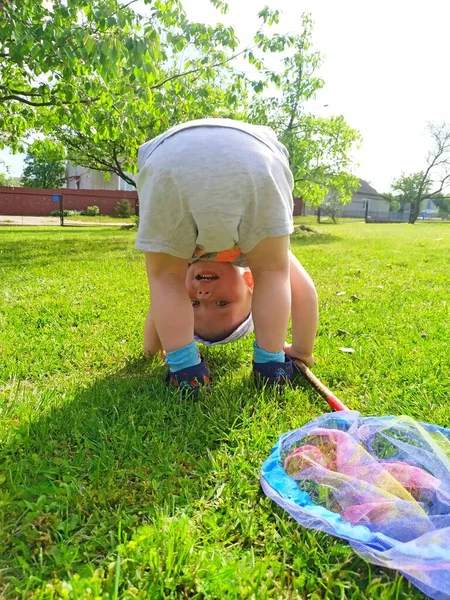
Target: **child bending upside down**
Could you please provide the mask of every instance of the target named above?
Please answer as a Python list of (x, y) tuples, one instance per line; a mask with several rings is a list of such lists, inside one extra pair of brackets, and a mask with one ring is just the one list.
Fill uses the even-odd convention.
[[(318, 319), (317, 295), (312, 280), (289, 249), (289, 236), (293, 229), (293, 177), (289, 167), (287, 151), (270, 128), (227, 119), (210, 118), (190, 122), (174, 127), (139, 148), (137, 185), (140, 204), (140, 219), (136, 248), (145, 252), (151, 303), (145, 324), (144, 350), (152, 355), (162, 353), (169, 368), (166, 381), (179, 388), (197, 393), (199, 386), (209, 385), (210, 372), (195, 343), (213, 345), (234, 341), (255, 330), (253, 371), (257, 380), (264, 383), (282, 385), (293, 377), (292, 358), (298, 358), (311, 367)], [(292, 344), (285, 343), (290, 315), (292, 319)]]

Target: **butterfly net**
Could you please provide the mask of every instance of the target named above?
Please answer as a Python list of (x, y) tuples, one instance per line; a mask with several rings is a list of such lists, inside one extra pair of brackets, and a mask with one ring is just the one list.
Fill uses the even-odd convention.
[(424, 593), (437, 600), (450, 599), (450, 430), (419, 422), (407, 417), (362, 417), (358, 412), (346, 411), (323, 415), (299, 429), (281, 436), (262, 468), (261, 481), (265, 493), (283, 507), (303, 526), (318, 529), (348, 540), (356, 551), (369, 562), (399, 570)]

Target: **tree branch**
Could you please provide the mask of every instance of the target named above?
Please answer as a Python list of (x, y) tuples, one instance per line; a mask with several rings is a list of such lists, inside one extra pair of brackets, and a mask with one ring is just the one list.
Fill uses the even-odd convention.
[(38, 107), (49, 106), (54, 106), (55, 102), (54, 101), (46, 102), (42, 102), (40, 103), (31, 101), (24, 98), (22, 98), (16, 95), (10, 95), (8, 96), (0, 97), (0, 102), (4, 102), (10, 100), (15, 100), (22, 103), (32, 106)]
[(113, 159), (117, 169), (117, 174), (125, 181), (131, 185), (135, 186), (136, 187), (134, 180), (129, 177), (123, 170), (122, 166), (118, 158), (116, 149), (116, 145), (114, 143), (112, 150)]
[(219, 66), (223, 66), (232, 60), (238, 57), (243, 54), (250, 49), (246, 48), (230, 57), (227, 60), (215, 63), (211, 65), (203, 65), (197, 68), (189, 70), (183, 73), (179, 73), (168, 77), (156, 84), (150, 87), (151, 90), (160, 88), (164, 84), (169, 82), (174, 79), (181, 78), (194, 73), (197, 73), (208, 68), (214, 68)]
[(441, 181), (439, 189), (431, 193), (426, 195), (426, 197), (430, 197), (439, 194), (444, 189), (446, 181), (449, 180), (450, 180), (450, 171)]
[(138, 1), (139, 0), (132, 0), (127, 4), (123, 5), (119, 8), (124, 9), (125, 9), (129, 7), (131, 5)]
[[(135, 181), (124, 172), (120, 163), (117, 157), (117, 151), (114, 143), (111, 151), (112, 155), (112, 162), (107, 160), (103, 160), (91, 152), (86, 151), (86, 147), (81, 144), (77, 144), (72, 138), (64, 136), (67, 146), (75, 151), (81, 152), (88, 160), (75, 156), (73, 156), (74, 161), (80, 166), (98, 171), (105, 172), (115, 173), (126, 182), (134, 187), (136, 187)], [(89, 142), (89, 137), (84, 138)]]
[(304, 181), (310, 182), (323, 187), (328, 187), (328, 186), (325, 182), (314, 179), (314, 177), (301, 177), (294, 180), (294, 183), (296, 183)]
[[(111, 172), (115, 172), (113, 165), (109, 162), (99, 159), (98, 157), (83, 150), (85, 156), (94, 162), (87, 164), (87, 162), (82, 159), (80, 160), (77, 158), (76, 162), (81, 166), (94, 169), (95, 170)], [(77, 150), (79, 149), (74, 145), (72, 146)], [(94, 166), (97, 164), (102, 166)]]
[[(437, 147), (433, 156), (430, 151), (429, 156), (429, 163), (420, 183), (414, 202), (415, 208), (414, 212), (418, 214), (421, 202), (425, 198), (429, 196), (429, 194), (424, 193), (426, 183), (429, 181), (429, 175), (433, 168), (442, 164), (446, 164), (448, 160), (438, 161), (448, 150), (447, 144), (450, 136), (449, 133), (442, 130), (437, 130), (431, 127), (431, 134), (437, 145)], [(433, 193), (433, 195), (441, 192), (447, 179), (450, 178), (450, 174), (442, 179), (440, 189)], [(442, 131), (443, 135), (441, 139), (440, 133)]]
[[(10, 95), (8, 96), (0, 97), (0, 103), (10, 100), (15, 100), (22, 103), (32, 106), (39, 107), (52, 106), (56, 106), (58, 103), (56, 99), (49, 101), (40, 103), (31, 101), (25, 98), (23, 98), (17, 95)], [(100, 98), (94, 98), (90, 99), (74, 101), (60, 101), (60, 104), (67, 106), (77, 104), (88, 104), (96, 101)], [(34, 95), (29, 93), (28, 95)]]
[(41, 95), (37, 92), (30, 92), (22, 91), (18, 90), (8, 89), (3, 86), (0, 86), (0, 88), (4, 89), (11, 94), (18, 95), (28, 96), (35, 97), (41, 97)]
[(297, 95), (294, 106), (291, 112), (290, 120), (288, 125), (286, 131), (292, 131), (293, 126), (298, 107), (302, 93), (302, 89), (300, 84), (302, 79), (303, 63), (301, 62), (299, 66), (298, 78), (299, 84), (297, 90)]
[(424, 174), (423, 182), (427, 179), (430, 172), (436, 165), (437, 162), (440, 157), (444, 153), (444, 149), (442, 148), (438, 148), (436, 152), (434, 157), (431, 162), (428, 166)]

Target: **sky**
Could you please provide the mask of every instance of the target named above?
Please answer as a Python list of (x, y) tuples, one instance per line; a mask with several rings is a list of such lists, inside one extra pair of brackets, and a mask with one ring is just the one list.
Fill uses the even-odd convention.
[[(363, 139), (361, 147), (354, 155), (358, 165), (355, 174), (368, 181), (381, 192), (388, 190), (393, 179), (403, 172), (409, 173), (423, 169), (429, 145), (429, 138), (426, 131), (427, 122), (450, 122), (450, 42), (448, 31), (450, 20), (450, 0), (430, 0), (416, 3), (404, 0), (297, 0), (228, 0), (230, 10), (228, 15), (222, 15), (206, 0), (182, 0), (190, 19), (211, 23), (219, 21), (234, 25), (243, 47), (248, 45), (259, 25), (257, 14), (266, 4), (281, 11), (280, 31), (299, 32), (302, 12), (310, 12), (314, 23), (313, 48), (324, 54), (324, 62), (320, 74), (325, 81), (325, 86), (310, 105), (311, 112), (324, 116), (341, 114), (351, 126), (359, 130)], [(10, 166), (11, 174), (19, 176), (22, 170), (22, 159), (0, 151), (0, 157)]]

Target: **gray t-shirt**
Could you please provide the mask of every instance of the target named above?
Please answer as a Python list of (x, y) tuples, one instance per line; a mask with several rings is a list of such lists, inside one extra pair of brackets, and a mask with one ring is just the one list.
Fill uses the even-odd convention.
[(274, 152), (279, 153), (281, 158), (287, 161), (289, 155), (287, 149), (278, 139), (275, 133), (270, 127), (259, 125), (255, 125), (231, 119), (211, 118), (190, 121), (173, 127), (156, 137), (140, 146), (138, 153), (138, 167), (140, 171), (148, 159), (158, 147), (162, 145), (166, 140), (180, 132), (197, 127), (223, 127), (238, 130), (247, 133), (260, 141)]
[[(293, 178), (289, 167), (287, 151), (270, 128), (226, 119), (204, 119), (177, 126), (140, 147), (138, 156), (139, 172), (136, 180), (140, 204), (140, 221), (136, 247), (147, 252), (160, 252), (187, 259), (203, 257), (207, 254), (238, 248), (245, 254), (264, 238), (287, 235), (293, 231), (293, 202), (292, 198)], [(238, 264), (245, 264), (245, 257), (240, 257)]]

